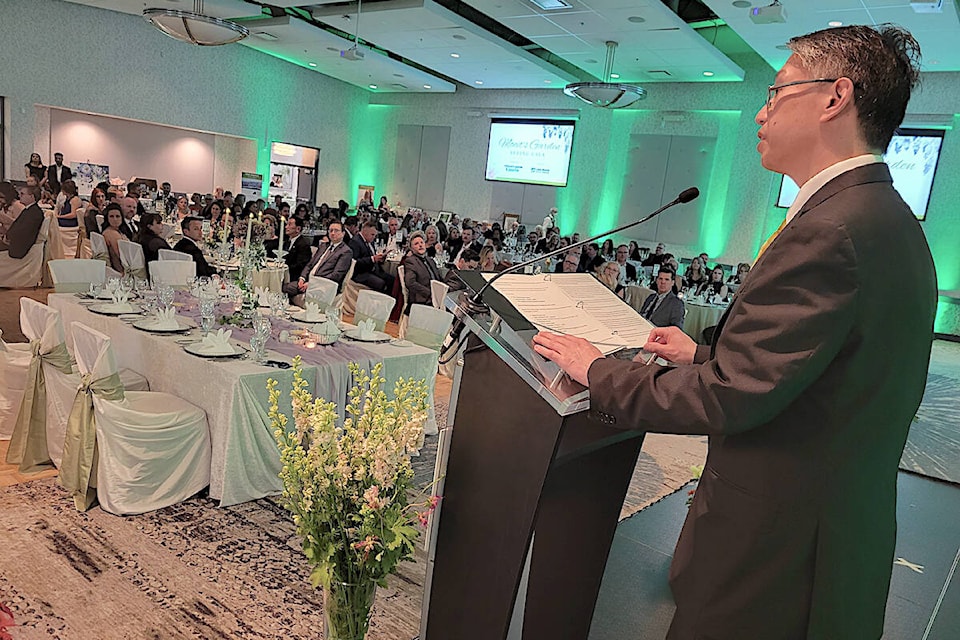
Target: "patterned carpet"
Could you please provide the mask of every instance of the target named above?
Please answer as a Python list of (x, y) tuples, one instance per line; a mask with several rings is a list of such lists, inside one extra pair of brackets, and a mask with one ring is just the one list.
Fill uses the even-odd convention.
[(931, 373), (928, 378), (922, 403), (912, 424), (900, 465), (901, 469), (954, 483), (960, 484), (960, 403), (960, 381), (947, 376)]

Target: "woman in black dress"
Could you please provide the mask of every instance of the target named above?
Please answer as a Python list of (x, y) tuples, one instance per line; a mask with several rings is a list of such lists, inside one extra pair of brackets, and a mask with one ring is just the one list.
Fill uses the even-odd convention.
[(151, 212), (143, 215), (140, 221), (139, 236), (138, 240), (143, 249), (145, 262), (149, 270), (149, 262), (160, 260), (159, 259), (158, 249), (169, 249), (171, 245), (159, 235), (163, 232), (163, 227), (162, 218), (159, 214)]
[(25, 169), (25, 177), (29, 179), (31, 176), (36, 179), (38, 186), (42, 186), (47, 182), (46, 173), (46, 166), (43, 165), (40, 155), (36, 153), (32, 153), (29, 162), (24, 165)]

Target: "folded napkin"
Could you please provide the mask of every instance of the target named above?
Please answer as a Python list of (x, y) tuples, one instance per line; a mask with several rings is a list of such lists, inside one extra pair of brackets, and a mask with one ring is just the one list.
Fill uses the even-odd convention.
[(216, 334), (210, 333), (203, 338), (199, 345), (199, 350), (208, 355), (233, 355), (236, 351), (229, 341), (233, 330), (219, 329)]
[(320, 322), (322, 318), (322, 315), (319, 309), (319, 306), (316, 302), (308, 301), (305, 304), (304, 320), (308, 322)]
[(358, 325), (358, 331), (360, 339), (373, 339), (375, 332), (375, 323), (373, 319), (361, 321)]
[(117, 289), (111, 292), (112, 300), (112, 307), (117, 311), (132, 311), (133, 307), (128, 303), (129, 293), (118, 289)]
[(258, 304), (264, 307), (269, 306), (270, 302), (270, 292), (268, 288), (264, 287), (255, 287), (255, 293), (258, 299)]
[(341, 332), (338, 324), (332, 317), (328, 316), (326, 320), (322, 325), (318, 325), (315, 332), (328, 338), (332, 337), (339, 336)]
[(155, 312), (153, 325), (156, 329), (165, 330), (175, 330), (181, 328), (176, 318), (176, 309), (172, 307), (164, 310), (162, 309)]

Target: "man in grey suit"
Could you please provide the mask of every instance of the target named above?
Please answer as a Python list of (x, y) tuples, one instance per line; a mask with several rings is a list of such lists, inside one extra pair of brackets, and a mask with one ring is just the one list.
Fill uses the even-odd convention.
[[(933, 261), (920, 226), (896, 191), (881, 155), (902, 120), (919, 71), (919, 46), (910, 34), (896, 27), (841, 26), (789, 40), (793, 53), (778, 73), (756, 118), (762, 166), (790, 176), (801, 188), (778, 234), (767, 243), (715, 330), (712, 346), (698, 346), (677, 328), (654, 328), (645, 349), (678, 365), (667, 367), (607, 359), (579, 339), (543, 333), (535, 337), (536, 349), (590, 388), (591, 412), (626, 429), (710, 435), (710, 449), (703, 474), (678, 542), (671, 569), (671, 586), (677, 606), (668, 639), (880, 638), (896, 538), (895, 504), (898, 463), (926, 382), (937, 296)], [(897, 291), (897, 304), (891, 304), (889, 291)]]
[(353, 259), (353, 252), (344, 242), (344, 234), (342, 224), (338, 222), (331, 222), (327, 229), (329, 244), (326, 248), (318, 248), (313, 257), (303, 270), (297, 282), (288, 282), (283, 289), (292, 298), (307, 291), (309, 281), (311, 276), (315, 276), (329, 279), (339, 283), (338, 291), (342, 290), (343, 282)]
[(675, 275), (670, 269), (661, 269), (656, 280), (656, 292), (650, 295), (641, 306), (640, 314), (654, 325), (658, 327), (674, 326), (682, 329), (684, 318), (684, 304), (673, 291), (675, 280)]
[(41, 195), (39, 186), (26, 186), (19, 189), (20, 202), (25, 207), (18, 216), (10, 225), (5, 236), (0, 237), (0, 251), (6, 251), (11, 258), (20, 259), (24, 258), (36, 241), (43, 223), (44, 215), (42, 210), (37, 203)]

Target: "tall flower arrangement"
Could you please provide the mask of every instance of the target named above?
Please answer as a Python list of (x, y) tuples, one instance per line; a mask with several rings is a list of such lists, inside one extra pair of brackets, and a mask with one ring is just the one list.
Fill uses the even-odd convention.
[(336, 404), (312, 397), (302, 376), (300, 358), (296, 358), (293, 369), (292, 407), (293, 429), (288, 429), (288, 418), (278, 407), (280, 393), (275, 380), (269, 380), (270, 416), (281, 457), (284, 505), (292, 514), (306, 556), (312, 567), (310, 583), (324, 588), (325, 615), (333, 638), (363, 638), (366, 633), (374, 587), (386, 585), (386, 577), (395, 570), (399, 562), (412, 558), (416, 540), (429, 512), (437, 506), (436, 495), (411, 502), (408, 495), (413, 475), (410, 459), (422, 446), (424, 422), (427, 418), (427, 389), (423, 380), (398, 380), (391, 399), (383, 390), (382, 364), (377, 364), (369, 374), (351, 363), (355, 386), (351, 389), (343, 425), (338, 427)]

